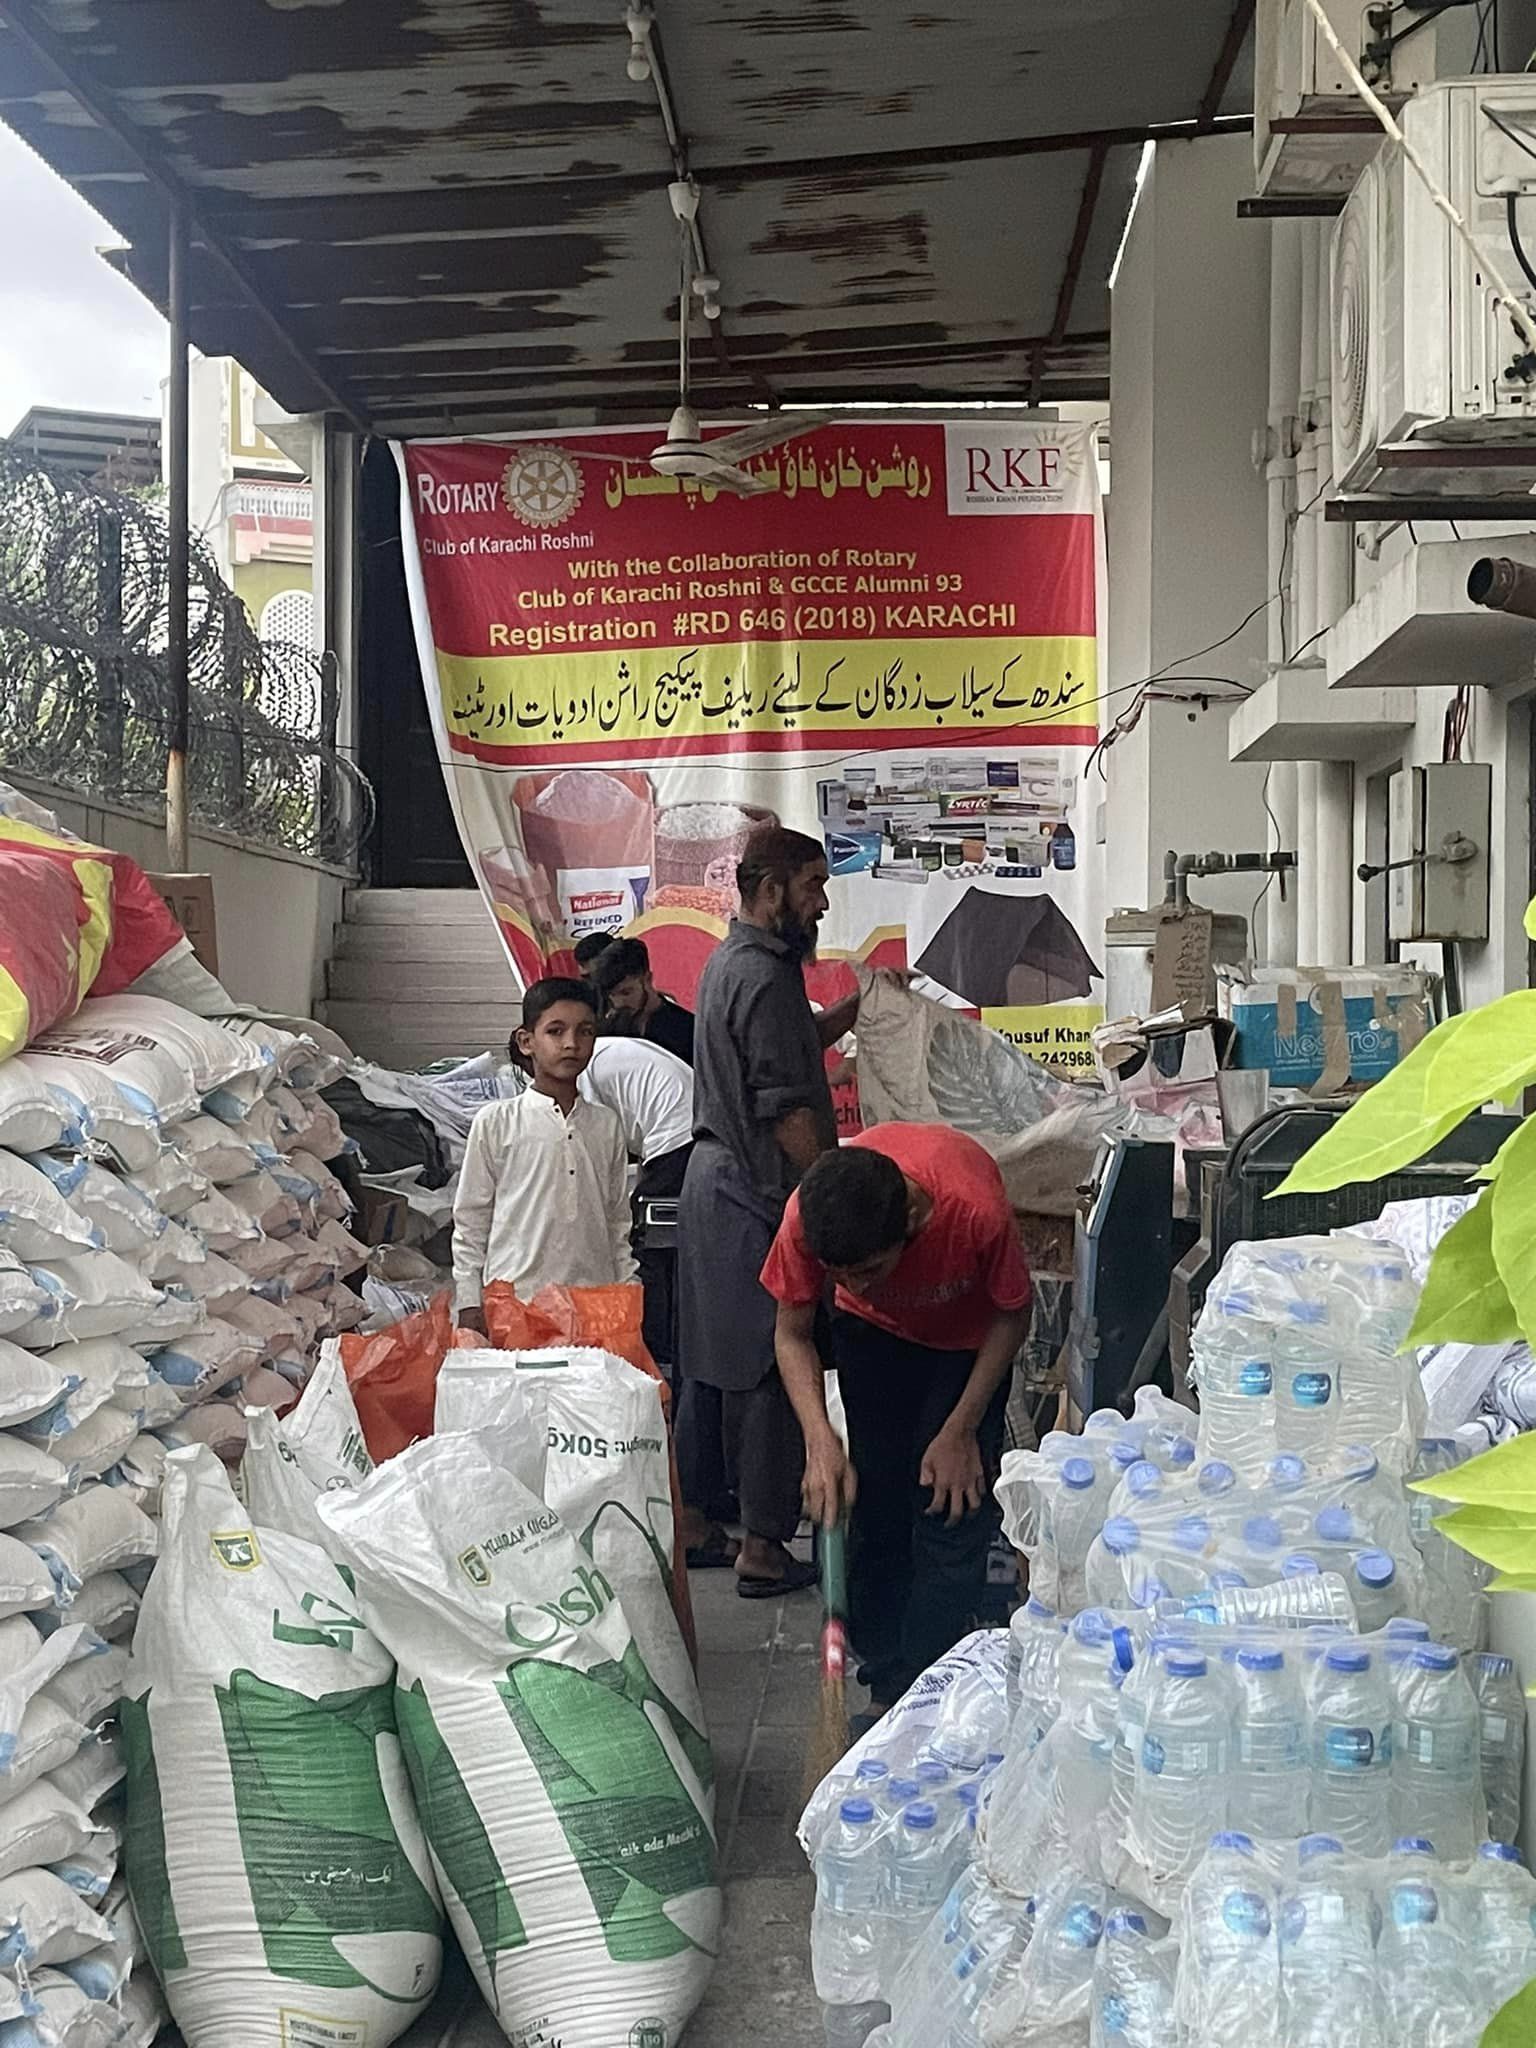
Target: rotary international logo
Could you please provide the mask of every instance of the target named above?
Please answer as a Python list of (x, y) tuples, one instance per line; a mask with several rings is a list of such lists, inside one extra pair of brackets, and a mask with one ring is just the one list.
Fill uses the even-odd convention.
[(553, 444), (529, 444), (516, 448), (507, 463), (502, 476), (502, 494), (508, 510), (524, 525), (533, 528), (550, 528), (560, 525), (574, 514), (583, 499), (584, 479), (579, 462), (563, 449)]

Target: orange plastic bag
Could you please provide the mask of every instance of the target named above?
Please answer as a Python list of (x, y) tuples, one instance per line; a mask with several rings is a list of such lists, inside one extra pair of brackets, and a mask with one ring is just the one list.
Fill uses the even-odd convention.
[(629, 1363), (657, 1382), (668, 1433), (674, 1525), (674, 1541), (670, 1591), (673, 1605), (690, 1657), (697, 1659), (697, 1644), (686, 1565), (680, 1485), (672, 1436), (670, 1386), (651, 1356), (642, 1336), (643, 1290), (637, 1283), (591, 1288), (546, 1287), (525, 1304), (507, 1282), (492, 1281), (486, 1286), (482, 1304), (491, 1343), (504, 1350), (540, 1349), (565, 1344), (601, 1348)]
[(450, 1292), (444, 1289), (420, 1311), (375, 1333), (347, 1333), (339, 1338), (341, 1361), (355, 1402), (368, 1451), (377, 1463), (394, 1456), (414, 1441), (433, 1435), (436, 1381), (444, 1356), (451, 1349), (482, 1341), (471, 1333), (454, 1331)]

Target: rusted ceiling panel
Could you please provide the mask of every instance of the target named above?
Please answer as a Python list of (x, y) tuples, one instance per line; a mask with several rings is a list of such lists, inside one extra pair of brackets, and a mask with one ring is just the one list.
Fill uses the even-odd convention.
[[(678, 252), (664, 187), (674, 168), (652, 87), (626, 78), (627, 41), (615, 0), (0, 0), (0, 116), (89, 198), (133, 246), (120, 266), (163, 305), (169, 193), (183, 193), (194, 214), (193, 332), (201, 347), (239, 354), (281, 402), (299, 410), (337, 406), (383, 431), (487, 427), (568, 409), (630, 416), (671, 402)], [(782, 396), (1098, 395), (1107, 379), (1108, 271), (1131, 197), (1141, 130), (1243, 105), (1249, 70), (1240, 0), (656, 0), (660, 42), (725, 307), (724, 346), (698, 345), (697, 384), (712, 403)]]

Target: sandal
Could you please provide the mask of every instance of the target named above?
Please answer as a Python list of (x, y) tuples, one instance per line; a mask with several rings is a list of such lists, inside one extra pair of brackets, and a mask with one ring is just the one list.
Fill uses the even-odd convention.
[(772, 1599), (816, 1586), (820, 1577), (818, 1567), (812, 1563), (790, 1559), (783, 1574), (773, 1577), (754, 1577), (737, 1574), (737, 1594), (744, 1599)]
[(715, 1530), (704, 1544), (688, 1548), (685, 1554), (687, 1569), (692, 1570), (724, 1569), (734, 1566), (741, 1545), (722, 1530)]

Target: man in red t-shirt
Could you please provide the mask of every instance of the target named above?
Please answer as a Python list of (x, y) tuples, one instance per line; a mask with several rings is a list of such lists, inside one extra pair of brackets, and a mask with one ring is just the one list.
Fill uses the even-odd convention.
[[(805, 1434), (805, 1508), (823, 1526), (851, 1509), (850, 1625), (876, 1709), (884, 1709), (968, 1630), (985, 1595), (987, 1557), (997, 1518), (990, 1491), (1001, 1452), (1008, 1375), (1029, 1323), (1030, 1278), (997, 1164), (976, 1141), (944, 1126), (887, 1123), (814, 1160), (791, 1197), (760, 1280), (777, 1302), (776, 1349), (779, 1372)], [(836, 1365), (848, 1427), (848, 1455), (828, 1421), (824, 1390), (825, 1364)], [(830, 1360), (816, 1348), (815, 1319), (829, 1280), (836, 1283)]]

